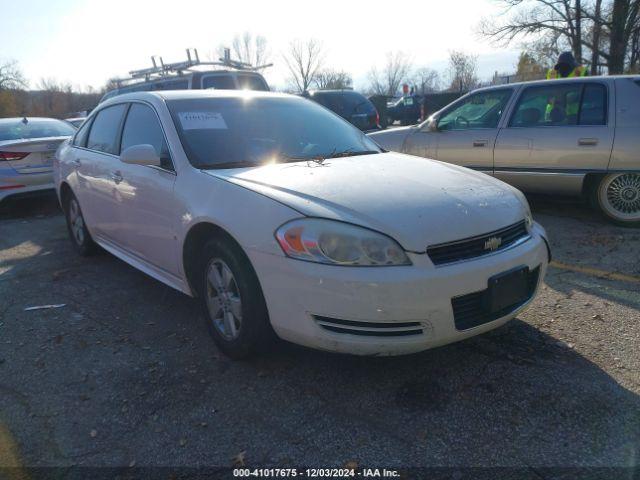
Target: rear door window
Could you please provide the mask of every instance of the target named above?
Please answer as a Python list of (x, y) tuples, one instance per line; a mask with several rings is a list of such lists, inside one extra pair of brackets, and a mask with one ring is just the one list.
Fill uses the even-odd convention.
[(548, 85), (529, 87), (522, 94), (509, 123), (510, 127), (566, 126), (585, 125), (606, 125), (607, 91), (604, 85), (596, 83), (560, 83), (550, 82)]
[(579, 115), (578, 125), (606, 125), (607, 104), (606, 97), (607, 92), (605, 86), (601, 84), (585, 84)]
[(360, 94), (356, 92), (343, 92), (343, 98), (344, 108), (347, 114), (367, 114), (375, 112), (375, 108), (371, 102), (367, 98)]
[(231, 76), (227, 75), (217, 75), (215, 76), (210, 76), (203, 78), (202, 83), (202, 88), (204, 89), (211, 88), (215, 89), (232, 90), (236, 89), (235, 81)]
[(121, 143), (121, 152), (134, 145), (148, 144), (153, 146), (161, 160), (161, 166), (166, 169), (173, 170), (168, 147), (161, 126), (155, 113), (149, 106), (137, 103), (133, 103), (130, 108), (123, 129)]
[(117, 155), (119, 152), (119, 147), (118, 136), (123, 116), (126, 109), (126, 104), (119, 104), (102, 109), (96, 116), (91, 126), (87, 142), (87, 148), (101, 152)]

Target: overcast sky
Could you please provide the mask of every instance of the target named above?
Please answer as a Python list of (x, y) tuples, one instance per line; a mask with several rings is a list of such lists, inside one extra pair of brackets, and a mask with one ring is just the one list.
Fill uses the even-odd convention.
[(386, 51), (401, 50), (411, 56), (416, 66), (426, 66), (442, 71), (446, 69), (448, 51), (455, 49), (478, 55), (479, 75), (488, 79), (495, 70), (506, 72), (514, 69), (518, 51), (498, 48), (478, 37), (475, 31), (481, 18), (499, 15), (501, 10), (494, 0), (426, 0), (413, 2), (333, 0), (320, 2), (247, 0), (183, 0), (167, 2), (140, 0), (0, 0), (0, 60), (17, 59), (33, 88), (42, 77), (53, 77), (77, 86), (101, 87), (109, 77), (127, 74), (128, 70), (150, 66), (150, 55), (161, 55), (166, 62), (183, 60), (185, 47), (196, 47), (202, 59), (216, 50), (219, 44), (230, 44), (234, 35), (248, 30), (266, 37), (275, 66), (265, 72), (271, 85), (284, 86), (287, 73), (281, 54), (292, 39), (314, 37), (322, 41), (326, 51), (326, 66), (347, 70), (354, 77), (356, 89), (364, 86), (368, 70), (374, 65), (383, 63)]

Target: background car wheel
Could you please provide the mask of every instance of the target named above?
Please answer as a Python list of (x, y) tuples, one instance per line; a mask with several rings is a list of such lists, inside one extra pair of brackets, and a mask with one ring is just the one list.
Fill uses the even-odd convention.
[(87, 256), (95, 252), (96, 246), (88, 230), (78, 201), (73, 193), (69, 193), (66, 200), (65, 209), (65, 214), (69, 233), (71, 241), (77, 251), (83, 256)]
[(640, 227), (640, 173), (628, 172), (630, 173), (621, 173), (609, 174), (603, 177), (593, 193), (594, 197), (594, 202), (602, 213), (609, 219), (615, 223), (623, 226), (634, 227)]
[(205, 245), (200, 260), (202, 269), (198, 291), (208, 329), (216, 344), (228, 357), (239, 359), (263, 351), (274, 342), (275, 334), (271, 327), (263, 294), (257, 276), (244, 252), (236, 245), (230, 241), (214, 238)]

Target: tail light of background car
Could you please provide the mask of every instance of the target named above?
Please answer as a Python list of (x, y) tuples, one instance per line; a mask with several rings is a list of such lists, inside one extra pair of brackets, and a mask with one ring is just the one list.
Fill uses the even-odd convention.
[(17, 161), (22, 159), (29, 155), (29, 152), (16, 152), (4, 151), (0, 151), (0, 161)]

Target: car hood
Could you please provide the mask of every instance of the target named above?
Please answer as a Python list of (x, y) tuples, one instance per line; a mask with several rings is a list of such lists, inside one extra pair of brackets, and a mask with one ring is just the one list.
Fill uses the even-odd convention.
[(254, 168), (202, 170), (207, 174), (260, 193), (292, 208), (304, 215), (339, 220), (367, 227), (384, 233), (394, 238), (408, 251), (425, 252), (426, 246), (469, 237), (496, 230), (524, 219), (526, 208), (513, 188), (487, 175), (445, 163), (397, 153), (383, 153), (374, 155), (330, 159), (320, 164), (312, 161), (269, 165)]
[(368, 136), (384, 149), (399, 152), (403, 150), (404, 143), (407, 137), (415, 128), (414, 126), (407, 126), (409, 127), (392, 128), (367, 134)]

